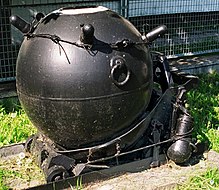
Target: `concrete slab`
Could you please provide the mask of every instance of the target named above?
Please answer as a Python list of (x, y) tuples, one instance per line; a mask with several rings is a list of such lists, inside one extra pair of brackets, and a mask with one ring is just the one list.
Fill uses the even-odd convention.
[(204, 55), (202, 56), (198, 56), (188, 57), (173, 59), (169, 59), (170, 65), (171, 70), (179, 69), (180, 71), (191, 74), (196, 74), (194, 75), (206, 73), (211, 73), (215, 71), (219, 72), (219, 55)]

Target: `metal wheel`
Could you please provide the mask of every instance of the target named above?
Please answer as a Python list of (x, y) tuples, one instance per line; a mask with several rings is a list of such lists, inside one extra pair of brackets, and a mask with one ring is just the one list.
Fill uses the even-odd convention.
[(47, 176), (47, 183), (60, 180), (65, 179), (70, 176), (67, 170), (62, 166), (55, 165), (53, 166), (52, 167), (48, 169)]

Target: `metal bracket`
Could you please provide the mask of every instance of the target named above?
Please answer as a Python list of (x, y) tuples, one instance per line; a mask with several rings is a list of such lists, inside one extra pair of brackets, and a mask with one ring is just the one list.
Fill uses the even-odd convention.
[(162, 92), (165, 92), (173, 83), (173, 81), (169, 66), (169, 63), (166, 57), (162, 54), (158, 52), (151, 52), (152, 57), (153, 61), (153, 68), (154, 82), (156, 82), (161, 85)]
[[(152, 127), (153, 125), (153, 130), (152, 132), (154, 144), (159, 143), (160, 141), (161, 132), (159, 131), (163, 128), (163, 124), (161, 123), (157, 120), (152, 120), (151, 123)], [(152, 168), (160, 166), (159, 154), (160, 146), (154, 146), (153, 148), (153, 152), (152, 161), (150, 165), (151, 169)]]

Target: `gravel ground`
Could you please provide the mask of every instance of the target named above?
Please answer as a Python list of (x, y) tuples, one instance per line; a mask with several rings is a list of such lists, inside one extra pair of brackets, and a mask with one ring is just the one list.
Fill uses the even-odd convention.
[[(213, 151), (209, 151), (208, 153), (205, 153), (203, 157), (198, 159), (192, 159), (190, 163), (187, 164), (187, 166), (178, 166), (172, 162), (168, 162), (167, 164), (163, 165), (158, 168), (149, 169), (141, 172), (131, 173), (127, 173), (120, 176), (110, 178), (109, 180), (95, 182), (87, 185), (83, 185), (83, 190), (137, 190), (135, 189), (147, 190), (174, 189), (178, 185), (182, 183), (187, 180), (191, 176), (193, 176), (205, 170), (210, 167), (219, 167), (219, 154)], [(17, 190), (35, 186), (46, 183), (45, 182), (43, 174), (33, 161), (32, 157), (29, 154), (21, 153), (15, 156), (5, 158), (1, 158), (0, 163), (0, 168), (10, 171), (18, 172), (20, 174), (13, 175), (10, 177), (8, 176), (5, 180), (6, 184), (11, 188)], [(192, 164), (194, 162), (197, 164)]]
[(179, 166), (171, 162), (158, 168), (149, 169), (141, 172), (135, 173), (127, 173), (121, 176), (104, 181), (99, 182), (88, 185), (84, 190), (134, 190), (138, 189), (145, 190), (161, 190), (168, 189), (166, 190), (175, 189), (177, 185), (179, 185), (187, 180), (188, 178), (196, 175), (210, 167), (214, 168), (215, 167), (219, 167), (219, 154), (213, 151), (209, 151), (209, 152), (204, 154), (204, 156), (200, 159), (192, 159), (190, 163), (198, 161), (198, 163), (193, 165), (189, 164), (185, 166)]
[(42, 172), (35, 163), (33, 159), (30, 154), (22, 152), (14, 156), (12, 156), (4, 157), (0, 158), (0, 169), (2, 169), (6, 171), (5, 178), (3, 179), (6, 185), (10, 188), (14, 190), (26, 189), (27, 188), (36, 186), (42, 184), (46, 183), (45, 182), (44, 176)]

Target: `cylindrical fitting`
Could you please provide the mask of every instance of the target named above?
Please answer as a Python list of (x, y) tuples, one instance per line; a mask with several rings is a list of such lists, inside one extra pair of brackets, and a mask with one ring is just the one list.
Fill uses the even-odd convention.
[(23, 33), (25, 34), (26, 33), (30, 32), (31, 26), (30, 24), (18, 16), (14, 15), (13, 14), (10, 18), (10, 23), (19, 30)]
[(176, 142), (173, 143), (169, 148), (167, 152), (168, 157), (176, 163), (182, 163), (188, 160), (190, 157), (192, 153), (191, 140), (191, 134), (193, 121), (192, 117), (186, 114), (182, 115), (178, 118), (176, 128)]
[(162, 26), (159, 26), (153, 29), (153, 30), (146, 34), (146, 39), (149, 41), (147, 42), (151, 42), (153, 41), (159, 37), (167, 32), (167, 27), (164, 25), (160, 25)]

